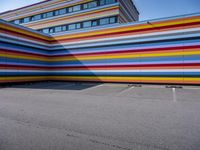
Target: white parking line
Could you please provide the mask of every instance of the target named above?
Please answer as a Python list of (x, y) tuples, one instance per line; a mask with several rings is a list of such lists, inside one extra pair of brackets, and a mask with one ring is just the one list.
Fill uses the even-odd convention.
[(130, 86), (132, 87), (129, 87), (123, 90), (116, 95), (118, 96), (136, 87), (134, 86)]
[(174, 88), (172, 88), (173, 96), (173, 102), (177, 102), (176, 93), (176, 89)]
[(101, 85), (94, 86), (81, 90), (82, 91), (80, 92), (85, 91), (97, 88), (104, 86), (104, 84), (99, 84)]

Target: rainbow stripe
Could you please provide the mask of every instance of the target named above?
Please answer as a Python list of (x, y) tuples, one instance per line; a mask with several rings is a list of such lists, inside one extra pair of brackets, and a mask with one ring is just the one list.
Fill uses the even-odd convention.
[(107, 26), (61, 33), (49, 36), (21, 26), (14, 25), (0, 19), (0, 83), (35, 81), (53, 80), (66, 81), (83, 81), (106, 82), (141, 83), (181, 84), (200, 84), (200, 14), (192, 14), (190, 15), (180, 16), (176, 17), (149, 21), (145, 22), (131, 23), (120, 25)]

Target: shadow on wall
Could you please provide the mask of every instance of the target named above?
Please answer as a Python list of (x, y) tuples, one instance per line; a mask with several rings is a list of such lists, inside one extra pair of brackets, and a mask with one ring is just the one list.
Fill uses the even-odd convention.
[[(66, 35), (63, 39), (53, 41), (51, 48), (43, 46), (40, 44), (28, 45), (31, 44), (22, 40), (20, 41), (15, 38), (23, 35), (14, 33), (12, 33), (14, 31), (9, 31), (9, 36), (14, 35), (15, 39), (8, 39), (8, 37), (1, 37), (0, 49), (1, 53), (0, 60), (0, 70), (1, 72), (0, 83), (8, 83), (34, 81), (65, 81), (88, 82), (106, 82), (139, 83), (176, 84), (200, 84), (200, 72), (198, 71), (200, 62), (199, 44), (200, 42), (199, 33), (200, 33), (199, 29), (194, 27), (199, 27), (199, 20), (190, 18), (185, 20), (180, 23), (173, 20), (164, 21), (166, 25), (157, 21), (151, 23), (155, 26), (143, 24), (138, 25), (141, 27), (145, 26), (144, 30), (136, 30), (133, 25), (131, 30), (125, 26), (119, 27), (122, 31), (121, 27), (126, 31), (121, 32), (113, 31), (107, 34), (102, 31), (97, 36), (95, 31), (90, 37), (82, 35), (78, 38), (74, 35), (70, 36)], [(134, 37), (139, 34), (142, 37)], [(77, 44), (82, 41), (82, 44)], [(118, 38), (123, 35), (124, 37)], [(170, 23), (175, 25), (169, 25)], [(30, 38), (28, 35), (26, 38)], [(193, 25), (191, 22), (193, 20)]]
[[(0, 77), (1, 85), (11, 86), (18, 88), (27, 88), (50, 89), (55, 89), (80, 90), (101, 84), (97, 83), (83, 84), (77, 82), (83, 76), (87, 76), (92, 78), (96, 82), (101, 82), (96, 75), (89, 70), (84, 64), (71, 54), (69, 54), (68, 50), (64, 50), (53, 52), (55, 54), (50, 54), (50, 52), (41, 48), (35, 48), (31, 46), (26, 46), (22, 44), (17, 43), (13, 44), (8, 42), (0, 41), (0, 50), (1, 54), (0, 61)], [(30, 82), (46, 81), (51, 81), (49, 80), (56, 81), (76, 81), (77, 83), (57, 82), (37, 83), (32, 83)], [(82, 71), (73, 68), (74, 65), (80, 66)], [(19, 83), (29, 82), (28, 84), (21, 84)], [(52, 55), (57, 58), (52, 58)]]

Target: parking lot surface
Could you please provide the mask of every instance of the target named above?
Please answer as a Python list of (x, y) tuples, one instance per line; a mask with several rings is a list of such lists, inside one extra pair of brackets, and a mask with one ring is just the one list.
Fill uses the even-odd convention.
[(143, 85), (140, 87), (134, 85), (122, 84), (75, 83), (60, 82), (43, 82), (37, 83), (16, 85), (0, 88), (0, 150), (199, 150), (200, 146), (200, 87), (188, 86), (184, 86), (181, 88), (167, 88), (162, 85)]

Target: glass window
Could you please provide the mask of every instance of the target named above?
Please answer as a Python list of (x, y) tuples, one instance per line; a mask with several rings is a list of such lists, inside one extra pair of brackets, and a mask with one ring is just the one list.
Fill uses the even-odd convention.
[(100, 0), (100, 5), (111, 4), (116, 2), (116, 0)]
[(109, 18), (102, 18), (104, 19), (100, 19), (100, 25), (104, 25), (109, 24)]
[(30, 22), (30, 17), (27, 17), (23, 19), (24, 24), (25, 23)]
[(16, 24), (20, 24), (20, 20), (15, 20), (14, 23)]
[(45, 33), (49, 33), (49, 29), (43, 29), (42, 32)]
[(40, 20), (41, 19), (41, 15), (40, 14), (38, 15), (33, 16), (33, 20)]
[(69, 26), (68, 24), (68, 29), (71, 30), (77, 29), (76, 28), (76, 24), (70, 24)]
[(81, 28), (81, 24), (79, 23), (76, 24), (76, 29), (80, 29)]
[(73, 30), (83, 28), (93, 27), (101, 25), (105, 25), (115, 23), (117, 22), (117, 17), (115, 16), (111, 17), (105, 18), (94, 20), (88, 21), (76, 23), (70, 24), (68, 25), (58, 26), (51, 28), (42, 29), (42, 32), (47, 33), (61, 32), (62, 31)]
[(56, 16), (59, 15), (59, 10), (55, 10), (57, 11), (54, 11), (54, 13)]
[(98, 7), (97, 6), (97, 2), (96, 1), (88, 3), (88, 8)]
[(115, 23), (116, 23), (116, 17), (112, 17), (108, 19), (110, 19), (110, 24)]
[(42, 15), (43, 18), (47, 18), (47, 13), (45, 13), (43, 14)]
[(66, 9), (64, 8), (65, 9), (60, 9), (59, 12), (60, 15), (65, 14), (66, 14)]
[(55, 26), (55, 32), (59, 32), (62, 31), (62, 27), (61, 26), (57, 26), (56, 28)]
[(100, 5), (105, 5), (105, 0), (100, 0)]
[(34, 21), (35, 19), (35, 17), (33, 15), (31, 18), (31, 21)]
[(115, 3), (115, 0), (106, 0), (106, 4), (110, 4)]
[(73, 6), (73, 11), (80, 11), (81, 9), (81, 5), (76, 5), (78, 6)]
[(49, 31), (49, 33), (53, 33), (54, 32), (54, 28), (50, 28)]
[(83, 4), (83, 9), (88, 9), (88, 4)]
[(62, 26), (62, 31), (66, 31), (67, 30), (67, 26)]
[(86, 21), (88, 22), (83, 22), (83, 28), (91, 27), (92, 23), (91, 21)]
[(46, 12), (46, 17), (52, 17), (53, 16), (53, 12), (48, 12), (47, 14)]
[(92, 26), (97, 26), (98, 25), (98, 21), (97, 20), (93, 20), (95, 21), (92, 21)]
[(73, 7), (69, 7), (68, 10), (68, 12), (73, 12)]

